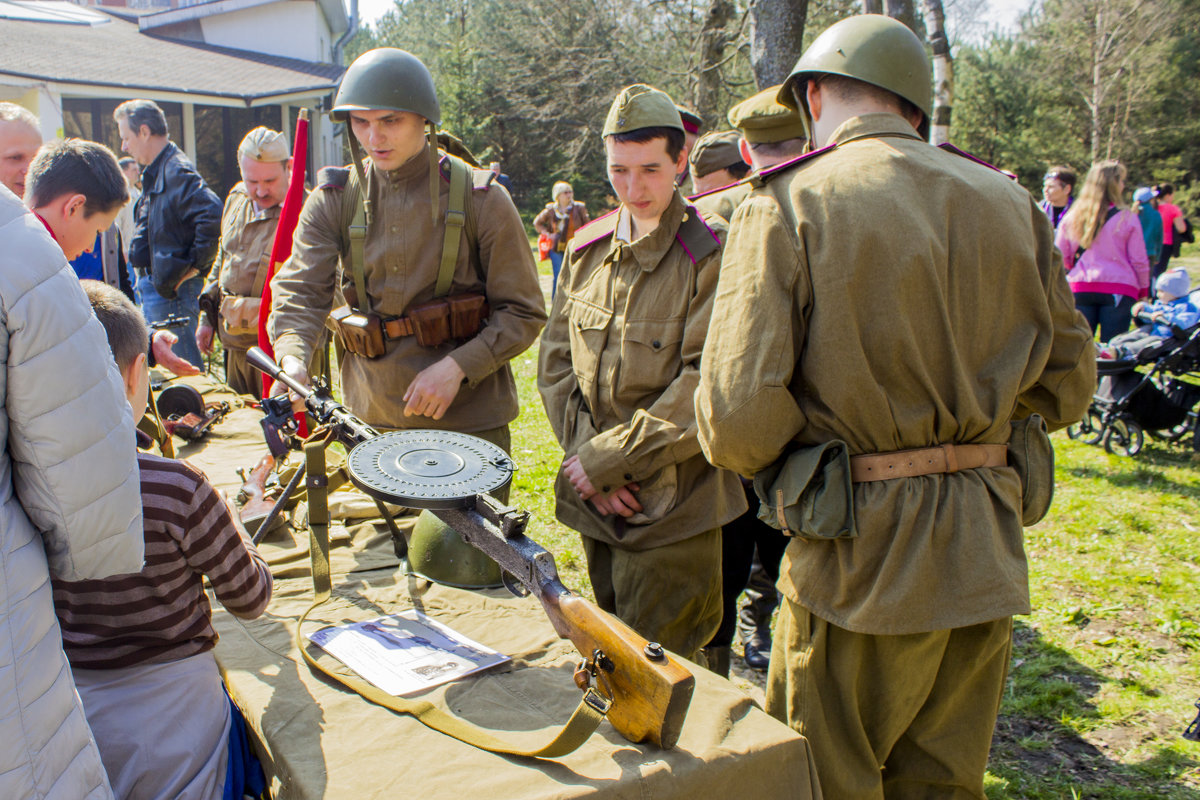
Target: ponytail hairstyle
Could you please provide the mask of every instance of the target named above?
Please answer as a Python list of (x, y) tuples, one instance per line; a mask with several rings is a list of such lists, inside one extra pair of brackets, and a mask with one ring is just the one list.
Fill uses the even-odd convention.
[(1121, 191), (1127, 172), (1125, 166), (1114, 160), (1094, 163), (1089, 170), (1077, 198), (1065, 215), (1061, 223), (1069, 239), (1085, 248), (1090, 247), (1104, 223), (1110, 204), (1124, 209)]

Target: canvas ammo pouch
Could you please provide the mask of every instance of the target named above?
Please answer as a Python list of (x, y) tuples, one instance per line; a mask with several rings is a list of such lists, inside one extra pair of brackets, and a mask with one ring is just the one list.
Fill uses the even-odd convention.
[(1044, 420), (1040, 415), (1032, 414), (1026, 418), (1012, 421), (1008, 448), (1008, 463), (1017, 472), (1022, 488), (1022, 524), (1027, 527), (1038, 523), (1048, 511), (1053, 497), (1054, 483), (1054, 451)]
[(231, 295), (222, 295), (219, 307), (219, 317), (226, 333), (233, 336), (257, 333), (261, 299), (257, 297), (243, 297)]
[(850, 463), (847, 445), (842, 440), (833, 440), (822, 444), (796, 449), (755, 475), (753, 485), (761, 504), (758, 514), (760, 520), (790, 536), (819, 540), (857, 537), (857, 530), (854, 518)]
[(381, 319), (377, 314), (358, 312), (346, 304), (333, 310), (330, 316), (334, 331), (340, 344), (348, 351), (358, 356), (371, 359), (381, 357), (385, 351), (383, 329)]

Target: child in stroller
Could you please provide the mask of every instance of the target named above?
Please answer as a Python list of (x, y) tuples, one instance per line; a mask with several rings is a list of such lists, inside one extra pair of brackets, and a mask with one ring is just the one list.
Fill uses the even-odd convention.
[(1194, 408), (1200, 398), (1200, 308), (1188, 292), (1189, 280), (1186, 271), (1175, 269), (1161, 275), (1157, 287), (1159, 302), (1135, 308), (1135, 316), (1146, 324), (1140, 329), (1114, 338), (1098, 355), (1099, 386), (1087, 415), (1080, 423), (1069, 428), (1068, 435), (1089, 444), (1102, 444), (1109, 453), (1135, 456), (1142, 448), (1146, 431), (1159, 440), (1180, 441), (1190, 432), (1194, 449), (1200, 452), (1200, 439), (1197, 435), (1198, 418)]
[(1132, 308), (1134, 319), (1149, 319), (1150, 323), (1130, 332), (1116, 336), (1100, 352), (1100, 358), (1124, 359), (1135, 358), (1144, 351), (1156, 347), (1200, 322), (1200, 309), (1190, 295), (1190, 279), (1185, 269), (1175, 268), (1163, 273), (1155, 283), (1157, 302), (1151, 303), (1139, 302)]

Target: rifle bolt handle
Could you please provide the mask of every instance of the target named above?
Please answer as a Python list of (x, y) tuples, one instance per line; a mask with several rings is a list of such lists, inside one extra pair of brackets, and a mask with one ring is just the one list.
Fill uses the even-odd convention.
[(658, 642), (649, 642), (644, 648), (644, 654), (650, 659), (656, 661), (665, 659), (665, 653), (663, 647)]

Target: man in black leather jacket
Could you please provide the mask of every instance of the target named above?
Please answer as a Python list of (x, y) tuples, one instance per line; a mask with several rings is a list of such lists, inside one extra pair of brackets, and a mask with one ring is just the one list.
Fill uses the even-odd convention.
[(166, 120), (161, 108), (154, 101), (137, 99), (122, 103), (114, 112), (123, 148), (143, 166), (143, 192), (135, 207), (135, 231), (128, 255), (137, 277), (136, 292), (148, 322), (153, 323), (174, 316), (186, 318), (189, 322), (174, 329), (180, 340), (176, 351), (202, 369), (204, 361), (195, 343), (199, 293), (215, 257), (219, 239), (222, 204), (183, 152), (169, 140)]

